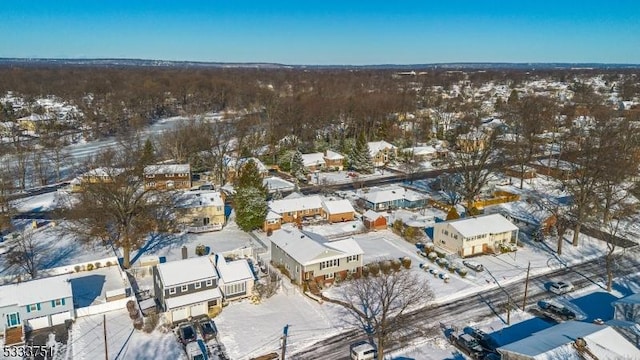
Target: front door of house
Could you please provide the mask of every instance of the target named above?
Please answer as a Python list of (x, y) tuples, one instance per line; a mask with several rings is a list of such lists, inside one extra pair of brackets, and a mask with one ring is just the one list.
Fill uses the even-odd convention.
[(309, 271), (304, 273), (304, 280), (312, 280), (313, 278), (313, 271)]
[(18, 312), (9, 314), (6, 315), (7, 319), (7, 326), (10, 327), (14, 327), (20, 325), (20, 317)]

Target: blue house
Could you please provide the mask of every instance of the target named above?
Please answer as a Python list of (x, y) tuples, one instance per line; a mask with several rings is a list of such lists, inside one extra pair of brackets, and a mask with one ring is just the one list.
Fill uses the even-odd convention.
[(0, 329), (6, 334), (9, 329), (19, 330), (23, 334), (25, 325), (32, 329), (48, 328), (54, 325), (63, 324), (66, 320), (74, 318), (74, 313), (72, 287), (67, 275), (57, 276), (0, 286), (0, 315), (3, 321)]
[(426, 207), (428, 199), (426, 195), (420, 193), (412, 190), (400, 187), (391, 187), (387, 188), (372, 188), (367, 191), (360, 194), (360, 198), (364, 201), (364, 205), (366, 209), (377, 211), (402, 208), (415, 209)]

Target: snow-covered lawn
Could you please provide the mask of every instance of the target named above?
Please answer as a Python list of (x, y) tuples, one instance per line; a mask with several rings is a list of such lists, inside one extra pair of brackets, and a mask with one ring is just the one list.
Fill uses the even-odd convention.
[[(106, 321), (108, 359), (137, 360), (168, 359), (185, 359), (186, 356), (174, 333), (170, 332), (165, 333), (157, 329), (149, 334), (134, 329), (126, 309), (104, 313)], [(103, 314), (77, 318), (71, 330), (69, 341), (73, 360), (92, 360), (104, 358), (104, 345)]]
[(309, 183), (316, 185), (330, 185), (350, 183), (356, 183), (363, 180), (367, 180), (377, 178), (382, 178), (395, 175), (395, 173), (391, 171), (386, 171), (383, 169), (375, 169), (374, 173), (370, 174), (360, 174), (356, 177), (349, 176), (350, 172), (352, 175), (356, 172), (350, 171), (326, 172), (321, 172), (316, 175), (312, 175), (312, 179)]
[(334, 335), (341, 331), (343, 325), (338, 307), (330, 303), (319, 304), (303, 295), (290, 284), (283, 284), (284, 288), (277, 294), (258, 305), (254, 305), (248, 301), (233, 303), (223, 309), (222, 313), (214, 319), (219, 331), (219, 339), (224, 345), (230, 357), (235, 360), (242, 360), (276, 351), (279, 349), (284, 326), (289, 324), (289, 335), (287, 345), (288, 351), (292, 353), (311, 344), (318, 339)]

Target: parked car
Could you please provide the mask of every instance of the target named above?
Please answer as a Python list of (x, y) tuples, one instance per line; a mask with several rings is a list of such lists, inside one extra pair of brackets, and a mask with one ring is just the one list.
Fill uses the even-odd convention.
[(465, 266), (477, 272), (483, 271), (484, 269), (483, 265), (474, 261), (470, 260), (464, 260), (463, 263)]
[(567, 293), (574, 290), (574, 287), (570, 282), (566, 281), (560, 281), (558, 282), (554, 282), (549, 285), (549, 291), (555, 294), (560, 295)]
[(473, 359), (481, 359), (485, 351), (475, 338), (468, 334), (462, 334), (458, 336), (451, 333), (450, 340), (459, 347), (470, 355)]
[(205, 317), (205, 318), (199, 320), (196, 324), (204, 340), (207, 341), (216, 337), (217, 335), (217, 328), (213, 320), (210, 319)]
[(367, 341), (360, 341), (350, 345), (350, 358), (353, 360), (372, 360), (377, 358), (377, 351), (376, 347)]
[(206, 348), (201, 340), (197, 340), (186, 344), (185, 351), (189, 360), (207, 360), (208, 358)]
[(189, 343), (194, 342), (197, 340), (197, 336), (196, 331), (194, 327), (191, 323), (183, 323), (185, 324), (181, 324), (178, 328), (178, 336), (180, 340), (180, 341), (183, 345), (187, 345)]
[(565, 320), (572, 320), (576, 318), (576, 313), (566, 307), (557, 306), (543, 301), (538, 304), (540, 308), (549, 314), (551, 318), (558, 317)]

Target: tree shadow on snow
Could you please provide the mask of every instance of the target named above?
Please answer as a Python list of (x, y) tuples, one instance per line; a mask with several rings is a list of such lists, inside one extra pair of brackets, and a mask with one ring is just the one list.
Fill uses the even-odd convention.
[(588, 317), (583, 321), (588, 322), (592, 322), (596, 319), (601, 319), (605, 321), (613, 319), (614, 309), (611, 305), (612, 302), (618, 299), (618, 298), (607, 292), (596, 292), (571, 300), (571, 303), (579, 307), (581, 311), (585, 313)]
[(105, 275), (88, 275), (71, 279), (70, 281), (73, 293), (74, 305), (79, 308), (85, 307), (90, 305), (101, 295), (105, 280)]
[(150, 235), (145, 243), (135, 254), (131, 259), (132, 264), (136, 262), (142, 255), (149, 254), (154, 254), (161, 250), (166, 249), (178, 248), (185, 244), (188, 240), (188, 236), (183, 234), (161, 233), (155, 233)]
[(549, 328), (556, 323), (550, 323), (539, 318), (531, 318), (531, 319), (517, 323), (517, 324), (509, 326), (489, 334), (489, 335), (499, 347), (525, 338), (536, 332)]

